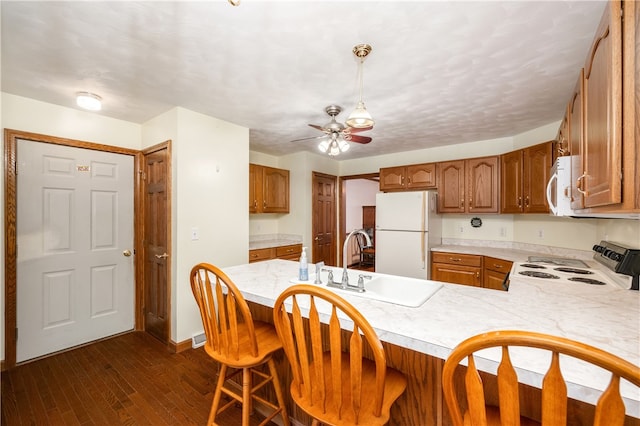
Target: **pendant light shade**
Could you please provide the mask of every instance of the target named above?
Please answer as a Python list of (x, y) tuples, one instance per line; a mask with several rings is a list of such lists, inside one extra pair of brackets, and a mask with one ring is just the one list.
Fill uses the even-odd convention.
[(374, 124), (374, 120), (367, 110), (362, 99), (363, 87), (363, 65), (364, 59), (372, 50), (371, 46), (367, 44), (362, 44), (354, 46), (353, 51), (354, 55), (360, 59), (358, 71), (359, 89), (359, 100), (355, 109), (348, 117), (345, 123), (352, 128), (371, 128)]

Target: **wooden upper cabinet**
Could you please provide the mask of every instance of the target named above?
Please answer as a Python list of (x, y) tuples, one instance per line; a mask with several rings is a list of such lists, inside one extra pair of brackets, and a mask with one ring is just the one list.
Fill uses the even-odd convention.
[(583, 152), (584, 148), (583, 141), (583, 99), (584, 69), (580, 69), (579, 77), (568, 105), (568, 137), (569, 147), (571, 154), (570, 184), (569, 193), (572, 209), (579, 209), (584, 208), (584, 198), (578, 189), (578, 183), (581, 179), (583, 168)]
[(578, 187), (584, 195), (584, 207), (591, 207), (621, 203), (622, 197), (622, 34), (621, 2), (609, 1), (596, 32), (595, 38), (587, 58), (584, 69), (583, 105), (584, 117), (584, 129), (583, 174), (580, 178)]
[(287, 170), (253, 164), (249, 164), (249, 213), (289, 213), (289, 171)]
[(546, 197), (546, 185), (549, 180), (553, 154), (553, 143), (551, 141), (501, 155), (501, 213), (548, 213), (549, 209)]
[(463, 213), (466, 211), (465, 194), (465, 160), (456, 160), (456, 161), (439, 162), (438, 209), (439, 213)]
[(438, 182), (439, 204), (439, 212), (444, 213), (498, 213), (499, 209), (498, 199), (499, 195), (499, 157), (494, 156), (443, 162), (438, 164), (439, 174)]
[(380, 191), (418, 190), (431, 189), (436, 187), (436, 163), (425, 163), (412, 165), (382, 168), (380, 170)]

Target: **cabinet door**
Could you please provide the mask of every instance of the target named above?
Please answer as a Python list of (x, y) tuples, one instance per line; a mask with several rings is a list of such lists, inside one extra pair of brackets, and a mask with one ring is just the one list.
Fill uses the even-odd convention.
[(580, 185), (585, 195), (585, 207), (590, 207), (620, 203), (622, 192), (621, 148), (622, 116), (622, 77), (621, 62), (622, 48), (621, 29), (622, 25), (621, 14), (621, 2), (611, 1), (607, 3), (601, 22), (596, 32), (596, 36), (585, 65), (584, 88), (584, 171), (585, 176), (581, 180)]
[(522, 192), (523, 188), (522, 175), (522, 168), (523, 154), (522, 150), (517, 150), (502, 155), (501, 158), (501, 213), (522, 213), (523, 197)]
[(465, 170), (467, 181), (466, 191), (467, 197), (467, 212), (472, 213), (498, 213), (499, 209), (498, 200), (499, 189), (498, 185), (499, 171), (499, 163), (497, 155), (491, 157), (477, 158), (466, 160), (466, 170)]
[(524, 200), (523, 213), (549, 213), (549, 208), (546, 196), (546, 186), (550, 176), (550, 171), (552, 164), (552, 142), (548, 142), (524, 149), (523, 154), (523, 168)]
[(438, 211), (441, 213), (465, 213), (465, 173), (464, 160), (453, 161), (441, 162), (438, 165), (439, 174), (438, 183)]
[(428, 163), (422, 164), (410, 165), (406, 167), (406, 171), (407, 181), (406, 185), (407, 189), (428, 189), (436, 187), (436, 163)]
[(581, 69), (578, 81), (575, 86), (573, 94), (568, 105), (568, 133), (569, 147), (571, 154), (570, 184), (569, 193), (572, 209), (579, 209), (584, 208), (584, 198), (578, 189), (578, 181), (583, 171), (583, 158), (584, 154), (583, 137), (583, 95), (584, 69)]
[(254, 164), (249, 164), (249, 213), (258, 213), (258, 206), (262, 204), (262, 167)]
[(289, 171), (285, 170), (268, 167), (263, 167), (263, 200), (262, 211), (265, 213), (289, 213)]
[(474, 286), (480, 287), (482, 286), (481, 273), (481, 268), (461, 265), (456, 265), (437, 263), (432, 263), (431, 280)]
[(402, 166), (397, 167), (381, 168), (379, 173), (380, 191), (401, 190), (405, 188), (406, 171), (406, 167)]
[(508, 274), (485, 269), (483, 272), (483, 287), (485, 288), (497, 290), (505, 290), (503, 286), (504, 280)]

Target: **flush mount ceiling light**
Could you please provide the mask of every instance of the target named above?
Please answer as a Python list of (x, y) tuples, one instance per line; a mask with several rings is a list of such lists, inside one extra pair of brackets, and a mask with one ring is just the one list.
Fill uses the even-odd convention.
[(76, 92), (76, 101), (78, 106), (84, 109), (92, 111), (97, 111), (101, 110), (101, 104), (102, 98), (95, 94), (88, 92)]
[(228, 0), (229, 3), (233, 6), (239, 6), (240, 4), (240, 0)]
[(345, 123), (352, 128), (370, 128), (374, 126), (374, 121), (366, 109), (366, 108), (362, 99), (363, 85), (363, 64), (364, 60), (373, 48), (367, 44), (360, 44), (355, 46), (352, 50), (355, 56), (359, 58), (358, 78), (359, 82), (359, 100), (355, 109), (349, 116)]

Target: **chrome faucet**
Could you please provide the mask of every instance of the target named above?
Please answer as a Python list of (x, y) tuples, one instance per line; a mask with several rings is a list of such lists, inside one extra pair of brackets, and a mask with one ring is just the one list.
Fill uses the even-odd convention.
[(351, 232), (346, 238), (344, 242), (343, 249), (343, 271), (342, 280), (341, 284), (344, 289), (349, 286), (347, 270), (347, 257), (348, 255), (347, 250), (348, 244), (352, 236), (356, 234), (362, 234), (365, 238), (367, 247), (370, 247), (372, 244), (371, 240), (369, 236), (364, 229), (356, 229)]

